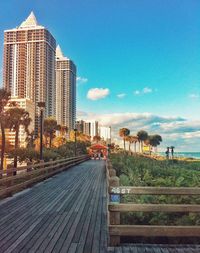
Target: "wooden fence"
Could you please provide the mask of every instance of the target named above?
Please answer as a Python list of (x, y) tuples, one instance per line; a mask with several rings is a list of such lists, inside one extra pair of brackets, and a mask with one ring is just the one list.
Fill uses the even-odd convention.
[[(23, 166), (16, 169), (17, 168), (12, 168), (11, 166), (6, 170), (0, 170), (1, 179), (0, 180), (0, 198), (1, 198), (12, 195), (14, 193), (26, 188), (27, 187), (32, 185), (35, 183), (43, 180), (54, 175), (55, 174), (67, 169), (73, 166), (89, 159), (89, 155), (84, 155), (76, 157), (75, 157), (58, 160), (47, 162), (41, 162), (37, 164), (30, 164), (27, 166)], [(12, 175), (15, 174), (17, 175)]]
[(176, 212), (185, 213), (185, 212), (200, 213), (200, 205), (196, 204), (146, 204), (124, 203), (120, 203), (120, 196), (125, 194), (140, 195), (174, 195), (178, 196), (187, 195), (187, 196), (198, 195), (200, 196), (200, 188), (196, 187), (191, 188), (187, 187), (125, 187), (119, 186), (119, 179), (116, 175), (116, 171), (114, 170), (110, 161), (108, 159), (106, 168), (107, 172), (108, 192), (109, 196), (108, 207), (108, 221), (110, 240), (110, 246), (115, 246), (120, 244), (120, 236), (126, 236), (161, 237), (200, 237), (200, 226), (174, 226), (152, 225), (122, 225), (120, 222), (120, 213), (123, 212), (172, 212), (172, 213)]

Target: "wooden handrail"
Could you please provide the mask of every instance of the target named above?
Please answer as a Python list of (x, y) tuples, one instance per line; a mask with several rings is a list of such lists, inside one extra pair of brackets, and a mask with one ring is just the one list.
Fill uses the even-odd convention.
[(109, 228), (109, 232), (111, 236), (139, 236), (150, 237), (148, 236), (157, 237), (168, 237), (166, 236), (173, 237), (200, 237), (200, 226), (165, 226), (145, 225), (110, 225)]
[(54, 161), (52, 166), (52, 162), (44, 163), (41, 164), (42, 168), (35, 170), (31, 171), (27, 171), (14, 176), (7, 177), (0, 179), (0, 183), (3, 187), (0, 191), (0, 197), (6, 197), (7, 195), (25, 188), (26, 187), (49, 177), (70, 167), (84, 161), (89, 159), (89, 155), (82, 155), (82, 156), (70, 158), (71, 159), (63, 159)]
[(34, 169), (38, 168), (48, 165), (52, 164), (51, 165), (58, 163), (58, 161), (60, 162), (65, 161), (69, 161), (74, 159), (75, 158), (77, 157), (70, 157), (72, 158), (68, 158), (57, 160), (47, 162), (32, 164), (24, 166), (18, 167), (17, 169), (13, 167), (13, 168), (6, 169), (4, 170), (0, 170), (0, 174), (12, 173), (13, 172), (25, 170), (32, 168)]
[(199, 213), (200, 211), (200, 205), (195, 205), (189, 204), (191, 205), (181, 204), (134, 204), (129, 203), (127, 204), (109, 204), (109, 211), (114, 212), (186, 212)]
[[(42, 163), (42, 167), (44, 167), (44, 168), (37, 169), (39, 170), (26, 171), (23, 173), (18, 174), (14, 176), (12, 175), (8, 177), (3, 177), (5, 178), (0, 179), (0, 185), (6, 182), (13, 181), (13, 180), (22, 179), (28, 176), (30, 176), (36, 174), (41, 174), (41, 173), (51, 169), (57, 169), (55, 168), (59, 167), (63, 165), (66, 165), (72, 161), (76, 161), (76, 160), (81, 158), (82, 156), (79, 157), (73, 158), (74, 159), (67, 160), (64, 162), (61, 161), (63, 160), (57, 160), (57, 161), (56, 165), (55, 163), (51, 164), (50, 162), (46, 163)], [(50, 165), (46, 167), (45, 168), (46, 165)]]
[(145, 187), (147, 186), (141, 187), (128, 187), (126, 186), (112, 187), (110, 185), (109, 189), (109, 193), (112, 194), (118, 194), (123, 195), (127, 194), (138, 195), (200, 195), (200, 188), (198, 187)]

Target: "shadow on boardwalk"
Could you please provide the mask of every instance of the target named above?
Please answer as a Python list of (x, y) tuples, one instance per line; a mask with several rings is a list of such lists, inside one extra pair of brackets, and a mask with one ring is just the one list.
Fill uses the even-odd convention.
[[(43, 252), (84, 253), (107, 253), (107, 238), (108, 234), (107, 229), (106, 204), (106, 198), (105, 161), (87, 161), (34, 186), (30, 189), (17, 194), (13, 197), (0, 202), (0, 253), (17, 252)], [(109, 248), (109, 252), (113, 252), (128, 253), (135, 252), (139, 253), (144, 252), (155, 252), (159, 253), (178, 252), (200, 252), (200, 249), (166, 248), (147, 246), (122, 246), (124, 247)]]

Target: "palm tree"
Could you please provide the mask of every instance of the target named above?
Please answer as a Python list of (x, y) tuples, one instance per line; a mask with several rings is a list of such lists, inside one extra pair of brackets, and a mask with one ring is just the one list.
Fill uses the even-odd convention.
[(142, 130), (140, 130), (137, 134), (138, 139), (139, 143), (141, 146), (140, 147), (140, 151), (143, 152), (143, 142), (147, 140), (148, 138), (148, 133), (146, 131)]
[[(29, 118), (29, 113), (22, 108), (20, 108), (15, 106), (10, 108), (7, 111), (8, 118), (8, 122), (7, 122), (10, 129), (15, 131), (15, 151), (18, 147), (19, 143), (19, 132), (20, 126), (23, 126), (25, 130), (26, 133), (29, 133), (28, 127), (29, 127), (31, 120), (30, 116)], [(17, 155), (15, 155), (14, 158), (14, 167), (17, 168)], [(16, 172), (14, 172), (14, 175), (16, 175)]]
[(66, 137), (66, 135), (68, 131), (68, 127), (63, 125), (58, 125), (57, 127), (60, 132), (60, 134), (62, 137)]
[(93, 141), (97, 143), (101, 140), (101, 137), (98, 135), (94, 136), (93, 137)]
[(124, 144), (124, 152), (126, 149), (125, 140), (126, 142), (125, 138), (130, 135), (130, 130), (126, 128), (121, 128), (119, 131), (119, 136), (123, 138)]
[(138, 137), (136, 136), (131, 136), (131, 143), (134, 143), (134, 151), (136, 154), (136, 145), (138, 141)]
[(51, 117), (47, 118), (44, 120), (44, 134), (46, 137), (46, 141), (49, 136), (49, 146), (51, 149), (52, 144), (52, 140), (55, 136), (56, 130), (60, 129), (59, 128), (58, 124), (57, 126), (57, 122), (54, 118)]
[(131, 147), (131, 143), (132, 143), (130, 134), (129, 136), (125, 136), (125, 141), (129, 143), (129, 149), (128, 149), (130, 153)]
[(162, 142), (162, 137), (160, 135), (156, 134), (154, 135), (149, 135), (148, 138), (148, 144), (152, 147), (156, 147), (161, 144), (159, 143)]
[(7, 104), (10, 98), (10, 93), (4, 89), (0, 89), (0, 120), (1, 134), (2, 138), (1, 153), (1, 159), (0, 170), (4, 170), (3, 169), (5, 149), (6, 142), (5, 131), (5, 123), (7, 122), (6, 119), (5, 111), (5, 107)]

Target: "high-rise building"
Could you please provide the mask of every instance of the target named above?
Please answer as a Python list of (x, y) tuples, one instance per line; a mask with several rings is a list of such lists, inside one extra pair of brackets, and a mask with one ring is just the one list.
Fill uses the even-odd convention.
[(98, 121), (93, 121), (89, 122), (91, 123), (90, 135), (93, 140), (94, 135), (95, 136), (98, 136), (99, 135), (98, 128)]
[(78, 120), (80, 121), (76, 121), (75, 127), (79, 133), (80, 132), (83, 133), (84, 129), (84, 121), (82, 120)]
[(63, 125), (68, 127), (69, 132), (73, 129), (75, 128), (76, 110), (76, 67), (72, 60), (71, 60), (64, 56), (59, 46), (57, 46), (56, 53), (56, 117), (58, 124)]
[(45, 116), (55, 116), (55, 96), (56, 92), (55, 85), (55, 59), (56, 41), (49, 31), (44, 27), (38, 24), (38, 23), (32, 11), (27, 19), (18, 27), (14, 29), (4, 31), (4, 51), (3, 74), (3, 80), (4, 86), (7, 90), (11, 91), (11, 95), (20, 98), (26, 98), (32, 100), (35, 105), (35, 120), (36, 134), (38, 130), (38, 119), (39, 109), (37, 105), (38, 102), (42, 101), (46, 103)]
[(84, 122), (83, 129), (83, 133), (89, 136), (91, 136), (91, 123), (89, 122)]
[(111, 144), (111, 127), (101, 126), (99, 128), (99, 135), (103, 140), (107, 142), (107, 144)]

